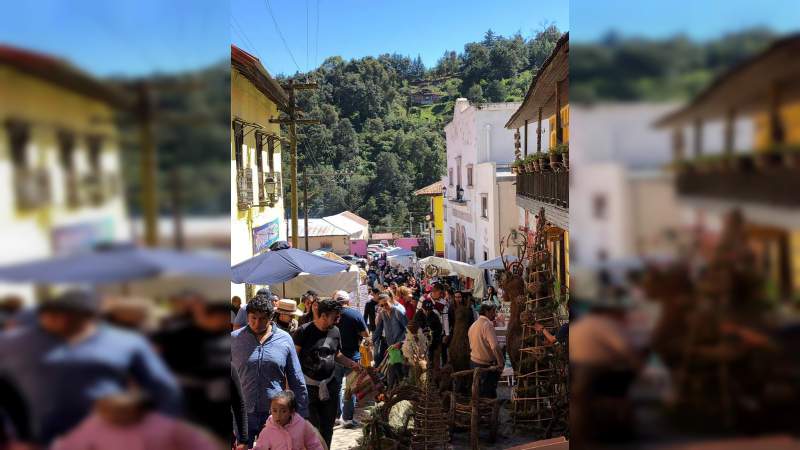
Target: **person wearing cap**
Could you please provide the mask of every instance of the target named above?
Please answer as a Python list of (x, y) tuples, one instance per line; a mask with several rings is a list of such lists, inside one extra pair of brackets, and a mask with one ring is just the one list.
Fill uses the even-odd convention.
[[(248, 438), (248, 446), (252, 444), (268, 417), (271, 399), (284, 390), (287, 383), (289, 387), (295, 394), (298, 404), (298, 412), (304, 417), (309, 418), (308, 395), (303, 372), (291, 335), (273, 325), (274, 305), (268, 296), (257, 296), (246, 305), (248, 325), (231, 332), (230, 355), (230, 363), (236, 370), (241, 383), (247, 408)], [(230, 427), (230, 419), (225, 424)]]
[(298, 328), (298, 318), (303, 316), (303, 313), (298, 309), (295, 301), (290, 299), (279, 299), (275, 311), (275, 324), (281, 329), (291, 334)]
[(340, 318), (342, 306), (336, 299), (324, 299), (317, 303), (317, 316), (313, 321), (300, 326), (293, 335), (294, 343), (301, 365), (305, 383), (308, 389), (309, 411), (308, 419), (319, 431), (329, 449), (331, 443), (339, 402), (339, 386), (334, 383), (336, 363), (354, 370), (361, 370), (361, 366), (342, 353), (342, 339), (337, 324)]
[(419, 312), (414, 317), (413, 323), (429, 337), (428, 361), (434, 368), (439, 366), (439, 355), (442, 338), (442, 324), (434, 309), (434, 305), (433, 301), (428, 299), (423, 301)]
[[(361, 362), (360, 345), (364, 338), (369, 343), (369, 333), (363, 317), (358, 310), (350, 306), (350, 297), (348, 293), (340, 290), (333, 294), (333, 299), (342, 306), (340, 318), (337, 325), (341, 338), (341, 351), (343, 355), (357, 363)], [(345, 398), (344, 394), (346, 386), (343, 380), (352, 372), (352, 368), (336, 363), (334, 384), (340, 386), (341, 392), (339, 406), (337, 410), (337, 419), (340, 415), (343, 428), (353, 428), (361, 425), (354, 420), (355, 402), (355, 397)]]
[(49, 445), (53, 439), (73, 428), (89, 414), (95, 401), (103, 396), (124, 391), (133, 383), (154, 400), (159, 411), (177, 415), (180, 409), (180, 392), (177, 383), (166, 366), (143, 336), (102, 323), (99, 319), (100, 300), (94, 293), (83, 290), (71, 290), (44, 302), (38, 307), (37, 322), (34, 326), (20, 328), (0, 336), (0, 373), (6, 374), (22, 393), (30, 409), (30, 419), (37, 433), (32, 439), (38, 444)]
[(483, 301), (480, 307), (478, 319), (470, 327), (468, 332), (470, 348), (470, 368), (485, 368), (494, 369), (480, 373), (480, 396), (487, 398), (496, 398), (500, 372), (504, 369), (505, 357), (499, 346), (494, 326), (494, 321), (496, 314), (496, 307), (491, 301)]
[(451, 304), (447, 296), (447, 290), (441, 282), (436, 282), (429, 286), (430, 292), (430, 297), (434, 304), (435, 311), (439, 316), (443, 330), (442, 337), (440, 365), (445, 365), (448, 361), (448, 345), (450, 337), (451, 328), (450, 323), (450, 312)]

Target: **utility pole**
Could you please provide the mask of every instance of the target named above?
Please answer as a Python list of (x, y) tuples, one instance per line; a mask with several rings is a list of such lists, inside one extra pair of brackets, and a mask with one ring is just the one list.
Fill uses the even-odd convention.
[(289, 119), (270, 119), (270, 123), (288, 124), (289, 128), (291, 151), (290, 161), (291, 167), (291, 183), (292, 191), (291, 200), (292, 206), (291, 210), (292, 230), (292, 248), (298, 248), (298, 221), (297, 170), (297, 145), (296, 124), (319, 124), (319, 120), (309, 119), (298, 119), (298, 110), (296, 106), (296, 98), (295, 91), (313, 89), (317, 88), (317, 83), (297, 83), (290, 79), (288, 84), (281, 86), (288, 91), (289, 99)]
[(304, 168), (303, 173), (304, 220), (304, 230), (305, 249), (307, 252), (309, 247), (308, 224), (308, 182), (307, 175), (318, 176), (328, 176), (332, 175), (341, 176), (352, 176), (354, 172), (336, 171), (327, 173), (309, 172)]
[(153, 136), (153, 105), (152, 90), (147, 82), (143, 82), (138, 85), (138, 102), (136, 110), (140, 131), (141, 155), (140, 165), (142, 210), (144, 222), (144, 235), (145, 245), (149, 247), (158, 246), (157, 221), (158, 209), (157, 205), (156, 180), (156, 151)]
[(307, 172), (304, 168), (303, 174), (304, 208), (304, 233), (305, 249), (307, 252), (309, 248), (308, 215), (308, 185)]

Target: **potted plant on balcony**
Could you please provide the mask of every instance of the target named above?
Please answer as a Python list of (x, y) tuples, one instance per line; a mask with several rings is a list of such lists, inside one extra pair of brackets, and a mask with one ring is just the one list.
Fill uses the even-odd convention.
[(536, 168), (534, 163), (534, 159), (533, 155), (529, 155), (525, 157), (524, 162), (527, 169), (528, 173), (531, 173), (536, 172)]
[(754, 159), (755, 166), (760, 170), (767, 170), (774, 166), (779, 164), (781, 160), (781, 155), (777, 152), (775, 148), (771, 148), (766, 150), (756, 152)]
[(539, 152), (541, 153), (536, 153), (536, 157), (538, 162), (539, 172), (546, 172), (550, 171), (549, 160), (548, 153), (544, 152)]
[(549, 150), (549, 163), (552, 170), (555, 171), (561, 167), (562, 155), (567, 147), (567, 144), (562, 144), (557, 145)]
[(520, 167), (522, 164), (522, 160), (518, 158), (513, 161), (511, 168), (512, 172), (512, 173), (516, 174), (520, 173)]
[(778, 150), (782, 157), (784, 166), (791, 169), (800, 169), (800, 144), (787, 144), (779, 147)]

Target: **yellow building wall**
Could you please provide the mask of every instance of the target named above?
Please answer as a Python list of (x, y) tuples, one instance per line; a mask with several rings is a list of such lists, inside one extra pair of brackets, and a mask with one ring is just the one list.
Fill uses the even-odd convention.
[(790, 269), (791, 271), (793, 292), (796, 297), (800, 297), (800, 230), (793, 230), (789, 236)]
[[(561, 108), (561, 121), (563, 133), (563, 143), (569, 143), (569, 104)], [(548, 118), (549, 130), (549, 144), (550, 148), (556, 147), (556, 118), (554, 114)]]
[[(233, 127), (231, 126), (230, 134), (231, 144), (230, 154), (231, 160), (231, 263), (235, 264), (253, 256), (252, 229), (279, 218), (280, 240), (286, 240), (286, 223), (284, 217), (284, 205), (283, 192), (273, 207), (255, 207), (242, 211), (238, 210), (236, 176), (236, 159), (235, 155)], [(250, 81), (236, 70), (231, 69), (231, 118), (259, 124), (263, 133), (280, 135), (280, 125), (269, 123), (269, 118), (277, 118), (279, 114), (277, 105), (260, 92)], [(253, 127), (245, 126), (244, 131), (244, 165), (253, 169), (254, 200), (257, 199), (256, 158), (255, 135)], [(275, 141), (274, 154), (274, 169), (281, 172), (281, 145)], [(238, 295), (245, 299), (245, 285), (231, 284), (231, 295)], [(262, 151), (263, 171), (268, 171), (267, 143), (265, 139)], [(282, 191), (286, 190), (281, 182)]]
[[(800, 144), (800, 102), (784, 105), (779, 112), (784, 125), (786, 142), (792, 144)], [(757, 151), (761, 151), (768, 150), (772, 145), (772, 141), (770, 136), (769, 117), (767, 111), (754, 115), (754, 143)]]
[[(19, 71), (9, 66), (0, 65), (0, 227), (4, 232), (0, 237), (0, 265), (51, 256), (54, 250), (52, 232), (59, 227), (90, 223), (102, 227), (102, 237), (117, 240), (130, 240), (131, 232), (124, 197), (122, 180), (118, 132), (114, 120), (114, 111), (108, 104)], [(74, 172), (81, 178), (90, 172), (87, 136), (96, 135), (103, 137), (100, 159), (100, 168), (103, 174), (114, 176), (117, 182), (113, 194), (97, 206), (86, 204), (76, 208), (69, 207), (66, 198), (65, 175), (60, 159), (57, 135), (62, 130), (75, 136), (73, 155)], [(38, 209), (20, 210), (17, 204), (14, 185), (14, 171), (8, 134), (4, 123), (10, 119), (29, 123), (29, 138), (26, 149), (29, 168), (45, 172), (49, 181), (50, 201)], [(10, 293), (21, 295), (28, 302), (33, 301), (33, 290), (27, 285), (0, 285), (0, 297)]]
[(434, 252), (440, 252), (443, 254), (445, 250), (445, 243), (444, 234), (445, 230), (444, 219), (444, 199), (442, 195), (437, 195), (432, 197), (432, 208), (434, 219)]

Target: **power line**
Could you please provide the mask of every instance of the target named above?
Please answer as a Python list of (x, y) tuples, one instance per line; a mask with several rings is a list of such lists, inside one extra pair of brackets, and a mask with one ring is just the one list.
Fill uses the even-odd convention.
[(290, 49), (286, 40), (281, 32), (277, 21), (273, 13), (269, 0), (265, 0), (265, 4), (275, 26), (276, 30), (292, 60), (296, 67), (298, 72), (302, 72), (297, 62)]
[(308, 72), (309, 68), (309, 27), (310, 29), (309, 22), (309, 0), (306, 0), (306, 56), (306, 72)]
[(316, 9), (316, 22), (315, 45), (315, 67), (317, 67), (318, 63), (318, 54), (319, 32), (319, 0), (317, 0), (316, 3), (317, 8)]
[(252, 43), (249, 39), (242, 26), (238, 22), (232, 14), (231, 19), (233, 24), (237, 28), (240, 35), (254, 53), (258, 56), (262, 63), (264, 63), (263, 59), (257, 49)]

